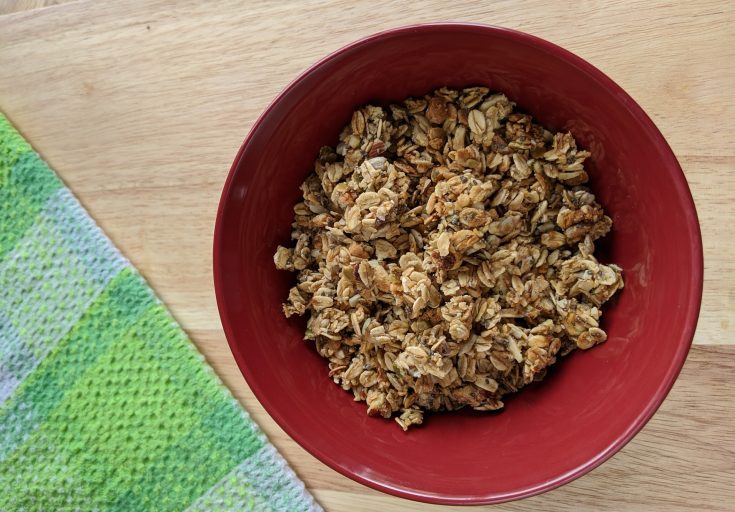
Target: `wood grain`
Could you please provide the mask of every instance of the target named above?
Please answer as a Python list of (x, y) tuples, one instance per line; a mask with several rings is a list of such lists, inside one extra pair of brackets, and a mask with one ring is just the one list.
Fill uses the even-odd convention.
[(663, 132), (683, 166), (697, 205), (705, 247), (705, 291), (695, 346), (677, 384), (659, 413), (621, 453), (587, 476), (548, 494), (491, 510), (688, 510), (693, 509), (732, 510), (735, 502), (735, 419), (732, 406), (735, 347), (735, 158), (735, 88), (735, 10), (727, 0), (685, 3), (645, 2), (576, 2), (564, 7), (540, 1), (458, 2), (426, 2), (403, 5), (381, 0), (366, 3), (307, 0), (292, 4), (275, 0), (255, 3), (180, 1), (71, 2), (0, 0), (0, 27), (0, 107), (53, 166), (122, 251), (141, 270), (241, 402), (249, 410), (327, 510), (451, 510), (444, 507), (427, 507), (381, 494), (348, 480), (315, 460), (277, 427), (250, 393), (234, 363), (221, 331), (213, 295), (211, 272), (211, 234), (221, 186), (235, 152), (257, 116), (280, 89), (313, 61), (349, 42), (370, 33), (402, 24), (450, 19), (489, 23), (525, 30), (568, 48), (607, 73), (639, 102)]
[(69, 2), (75, 0), (0, 0), (0, 15), (32, 10)]

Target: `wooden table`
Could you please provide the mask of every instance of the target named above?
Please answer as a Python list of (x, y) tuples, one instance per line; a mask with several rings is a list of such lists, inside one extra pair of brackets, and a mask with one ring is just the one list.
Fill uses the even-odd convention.
[(666, 402), (645, 429), (613, 459), (575, 482), (541, 496), (485, 510), (735, 510), (735, 206), (735, 10), (728, 0), (673, 3), (599, 1), (566, 3), (522, 1), (478, 2), (422, 2), (410, 7), (379, 0), (368, 3), (304, 0), (290, 4), (276, 0), (255, 2), (139, 1), (0, 0), (0, 108), (62, 177), (121, 250), (144, 274), (221, 376), (328, 511), (407, 511), (451, 509), (427, 506), (381, 494), (341, 476), (305, 452), (272, 421), (249, 390), (233, 360), (220, 327), (211, 278), (211, 237), (219, 193), (234, 154), (256, 117), (284, 85), (315, 60), (353, 40), (379, 30), (403, 24), (451, 19), (489, 23), (520, 29), (562, 45), (606, 72), (635, 98), (656, 122), (684, 167), (699, 211), (705, 250), (704, 298), (695, 343), (682, 373)]

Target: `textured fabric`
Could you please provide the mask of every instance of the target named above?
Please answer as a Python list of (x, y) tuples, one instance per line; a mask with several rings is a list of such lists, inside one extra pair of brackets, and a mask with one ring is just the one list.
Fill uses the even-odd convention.
[(310, 511), (321, 510), (277, 452), (219, 380), (136, 270), (122, 257), (51, 170), (0, 113), (0, 511), (122, 510), (191, 511), (243, 510), (266, 511)]

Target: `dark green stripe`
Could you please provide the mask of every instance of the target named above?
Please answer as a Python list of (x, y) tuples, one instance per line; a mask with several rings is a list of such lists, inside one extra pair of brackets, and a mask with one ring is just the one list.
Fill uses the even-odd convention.
[(209, 433), (219, 446), (223, 447), (231, 456), (234, 462), (240, 463), (264, 445), (254, 428), (254, 423), (246, 420), (242, 411), (237, 403), (226, 393), (220, 390), (220, 394), (226, 403), (219, 406), (203, 419), (201, 428)]
[(49, 197), (63, 185), (49, 168), (32, 151), (18, 155), (4, 183), (0, 183), (0, 232), (0, 262), (34, 222), (48, 201)]
[[(122, 511), (134, 510), (169, 511), (179, 511), (184, 509), (209, 490), (241, 462), (262, 447), (262, 443), (253, 429), (243, 421), (242, 414), (237, 405), (232, 402), (223, 405), (218, 403), (216, 409), (190, 432), (158, 457), (140, 477), (136, 484), (118, 500), (112, 509)], [(221, 390), (219, 396), (227, 397)]]
[(19, 156), (24, 153), (31, 152), (32, 149), (25, 139), (15, 130), (4, 115), (0, 112), (0, 188), (4, 185), (9, 175)]

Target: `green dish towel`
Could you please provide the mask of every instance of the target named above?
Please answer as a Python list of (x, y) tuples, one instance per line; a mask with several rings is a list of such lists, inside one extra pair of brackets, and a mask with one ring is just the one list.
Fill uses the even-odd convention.
[(140, 275), (109, 241), (69, 191), (0, 113), (0, 511), (122, 510), (137, 511), (225, 510), (304, 511), (321, 510), (271, 444), (220, 381)]

